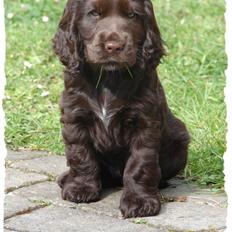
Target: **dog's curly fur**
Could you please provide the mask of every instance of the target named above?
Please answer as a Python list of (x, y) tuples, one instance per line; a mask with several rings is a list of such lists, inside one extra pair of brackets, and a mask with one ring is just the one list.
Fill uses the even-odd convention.
[(57, 32), (53, 40), (55, 52), (65, 67), (64, 74), (64, 89), (61, 101), (61, 121), (63, 125), (62, 133), (65, 145), (65, 151), (68, 165), (70, 169), (59, 178), (59, 184), (62, 189), (62, 197), (67, 200), (79, 203), (99, 200), (102, 188), (109, 186), (122, 185), (124, 186), (120, 204), (121, 213), (125, 218), (143, 216), (150, 216), (158, 214), (160, 209), (159, 185), (177, 174), (186, 165), (189, 136), (184, 124), (172, 114), (166, 103), (165, 94), (157, 75), (156, 69), (164, 53), (161, 36), (155, 18), (151, 1), (147, 0), (136, 1), (130, 0), (68, 0), (66, 7)]

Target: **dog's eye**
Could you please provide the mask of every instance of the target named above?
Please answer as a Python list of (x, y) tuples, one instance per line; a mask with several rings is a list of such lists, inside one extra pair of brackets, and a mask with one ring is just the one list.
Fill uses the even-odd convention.
[(100, 17), (100, 13), (99, 13), (95, 10), (93, 10), (89, 12), (88, 15), (91, 16), (96, 17)]
[(128, 15), (128, 17), (132, 19), (133, 18), (137, 15), (133, 12), (130, 12)]

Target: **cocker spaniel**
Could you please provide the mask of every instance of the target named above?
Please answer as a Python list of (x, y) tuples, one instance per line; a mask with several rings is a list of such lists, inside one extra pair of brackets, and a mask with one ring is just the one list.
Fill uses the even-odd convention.
[(58, 182), (62, 190), (62, 198), (77, 203), (98, 201), (102, 188), (118, 185), (123, 185), (123, 192), (120, 203), (120, 209), (124, 218), (158, 215), (161, 206), (159, 194), (159, 186), (182, 170), (186, 165), (189, 136), (185, 126), (180, 120), (173, 115), (167, 105), (164, 92), (157, 75), (156, 69), (164, 53), (163, 45), (159, 29), (155, 18), (151, 0), (68, 0), (56, 34), (53, 40), (54, 50), (65, 67), (64, 74), (64, 89), (61, 100), (61, 121), (63, 125), (62, 132), (69, 171), (61, 175)]

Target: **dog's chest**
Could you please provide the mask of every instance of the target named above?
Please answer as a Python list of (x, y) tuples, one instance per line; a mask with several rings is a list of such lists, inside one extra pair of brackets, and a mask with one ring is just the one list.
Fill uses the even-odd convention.
[(95, 112), (97, 116), (100, 120), (103, 125), (104, 125), (105, 129), (108, 129), (109, 125), (111, 121), (116, 115), (122, 106), (118, 101), (111, 93), (108, 89), (103, 89), (98, 99), (98, 104), (97, 108)]

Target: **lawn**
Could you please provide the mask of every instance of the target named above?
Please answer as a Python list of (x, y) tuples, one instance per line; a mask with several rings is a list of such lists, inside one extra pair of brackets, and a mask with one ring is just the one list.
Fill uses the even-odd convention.
[[(167, 50), (167, 54), (159, 68), (159, 74), (165, 89), (170, 107), (188, 126), (192, 140), (190, 147), (189, 161), (184, 175), (190, 180), (194, 180), (201, 184), (211, 186), (215, 188), (223, 188), (223, 155), (225, 148), (225, 131), (226, 133), (224, 95), (223, 91), (225, 84), (224, 71), (226, 67), (226, 58), (224, 50), (224, 0), (187, 0), (183, 1), (177, 0), (155, 0), (154, 3), (156, 15)], [(33, 1), (27, 0), (5, 0), (7, 44), (7, 58), (6, 67), (7, 81), (4, 105), (7, 124), (5, 135), (7, 146), (13, 149), (22, 148), (46, 150), (62, 155), (64, 151), (60, 134), (59, 112), (58, 103), (63, 84), (62, 75), (62, 68), (54, 54), (51, 47), (51, 39), (54, 34), (65, 4), (65, 0), (37, 0)]]

